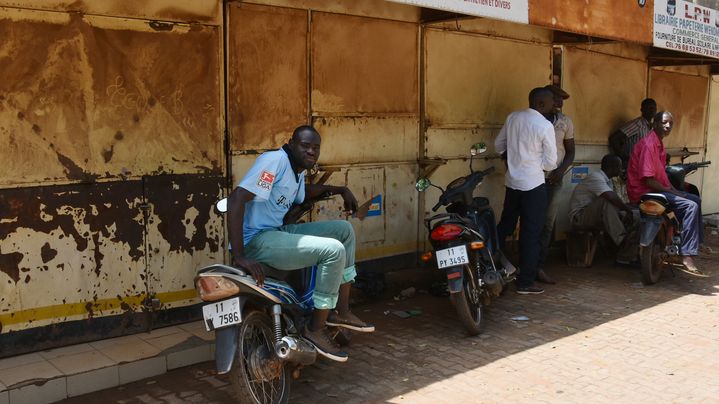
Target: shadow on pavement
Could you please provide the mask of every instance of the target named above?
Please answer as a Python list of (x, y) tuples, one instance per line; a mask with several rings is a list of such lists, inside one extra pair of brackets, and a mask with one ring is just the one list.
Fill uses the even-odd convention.
[[(402, 301), (386, 300), (355, 307), (356, 314), (377, 324), (377, 331), (370, 335), (357, 335), (348, 349), (350, 359), (345, 365), (323, 360), (302, 370), (301, 377), (293, 382), (291, 398), (292, 402), (380, 402), (401, 400), (402, 395), (537, 347), (558, 344), (565, 338), (688, 295), (716, 296), (719, 291), (719, 254), (699, 257), (697, 264), (711, 276), (707, 278), (693, 278), (678, 272), (674, 276), (667, 274), (654, 286), (641, 286), (638, 269), (616, 266), (598, 252), (593, 268), (569, 268), (556, 256), (550, 272), (560, 283), (548, 286), (542, 296), (520, 296), (509, 290), (486, 310), (486, 322), (483, 335), (468, 338), (447, 299), (424, 294)], [(226, 403), (235, 402), (226, 376), (212, 376), (212, 362), (179, 370), (152, 379), (68, 400), (67, 403), (96, 402), (211, 402)], [(394, 310), (421, 310), (421, 315), (403, 319), (386, 312)], [(708, 235), (706, 243), (719, 252), (719, 235)], [(476, 397), (465, 397), (472, 401), (483, 401), (479, 388)], [(527, 316), (528, 321), (513, 321), (516, 316)]]

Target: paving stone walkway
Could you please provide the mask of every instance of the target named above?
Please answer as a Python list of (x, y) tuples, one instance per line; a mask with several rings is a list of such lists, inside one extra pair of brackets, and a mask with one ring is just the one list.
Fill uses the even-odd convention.
[[(710, 274), (710, 278), (693, 278), (683, 274), (667, 275), (655, 286), (645, 287), (640, 284), (638, 271), (599, 260), (592, 268), (570, 268), (557, 264), (550, 272), (559, 282), (538, 296), (519, 296), (510, 291), (488, 307), (484, 334), (476, 337), (466, 337), (447, 299), (424, 294), (402, 301), (387, 300), (361, 306), (355, 309), (361, 316), (377, 323), (378, 331), (369, 336), (359, 335), (349, 348), (350, 360), (344, 364), (323, 361), (304, 370), (292, 386), (291, 401), (299, 403), (340, 402), (444, 403), (545, 402), (609, 402), (613, 403), (674, 402), (718, 403), (719, 398), (719, 254), (698, 258), (699, 266)], [(67, 400), (68, 403), (234, 403), (227, 377), (213, 375), (211, 362), (172, 371), (162, 376)], [(422, 310), (420, 316), (400, 319), (385, 310)], [(718, 251), (719, 236), (710, 234), (709, 241)], [(526, 315), (527, 321), (511, 320)]]

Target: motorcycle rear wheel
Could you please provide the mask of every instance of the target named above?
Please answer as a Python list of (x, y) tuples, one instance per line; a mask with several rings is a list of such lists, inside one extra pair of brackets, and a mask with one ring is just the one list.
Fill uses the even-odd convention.
[(664, 270), (664, 244), (662, 240), (661, 233), (662, 229), (660, 232), (648, 246), (640, 248), (641, 273), (642, 281), (645, 285), (652, 285), (658, 282)]
[(243, 320), (240, 330), (237, 356), (231, 372), (230, 377), (238, 402), (245, 404), (264, 404), (287, 403), (289, 398), (291, 378), (289, 369), (276, 356), (274, 352), (274, 335), (271, 325), (271, 319), (266, 313), (259, 311), (251, 311)]
[(483, 312), (484, 308), (481, 300), (480, 292), (472, 282), (469, 276), (466, 275), (467, 271), (471, 271), (470, 267), (465, 265), (464, 270), (465, 272), (463, 290), (457, 293), (450, 293), (450, 300), (454, 306), (460, 321), (463, 325), (470, 336), (474, 336), (481, 333), (484, 325), (483, 316)]

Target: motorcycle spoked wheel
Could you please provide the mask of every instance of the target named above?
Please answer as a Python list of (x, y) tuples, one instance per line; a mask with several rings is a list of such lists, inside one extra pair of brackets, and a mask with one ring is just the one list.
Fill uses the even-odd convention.
[(251, 311), (243, 320), (240, 328), (237, 355), (230, 377), (238, 402), (245, 404), (254, 404), (287, 403), (289, 398), (291, 378), (289, 369), (274, 355), (274, 335), (270, 318), (266, 313), (258, 311)]
[(461, 322), (470, 336), (475, 336), (482, 332), (484, 323), (484, 307), (482, 301), (481, 291), (477, 286), (471, 273), (472, 269), (468, 264), (463, 267), (464, 273), (464, 281), (463, 290), (457, 293), (450, 293), (450, 300), (454, 307)]
[(659, 232), (650, 245), (640, 248), (641, 273), (642, 281), (645, 285), (651, 285), (658, 282), (663, 272), (665, 264), (666, 254), (664, 250), (665, 245), (663, 233), (664, 229), (663, 225)]

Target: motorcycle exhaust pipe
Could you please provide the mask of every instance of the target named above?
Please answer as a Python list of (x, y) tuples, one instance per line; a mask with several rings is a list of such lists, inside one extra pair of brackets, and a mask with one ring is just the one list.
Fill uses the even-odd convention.
[(313, 364), (316, 360), (316, 351), (313, 345), (302, 339), (290, 336), (283, 336), (275, 345), (275, 351), (278, 358), (284, 362), (292, 362), (307, 365)]
[(503, 289), (503, 280), (501, 275), (496, 271), (487, 271), (484, 275), (482, 280), (486, 289), (491, 296), (498, 297), (501, 293)]

